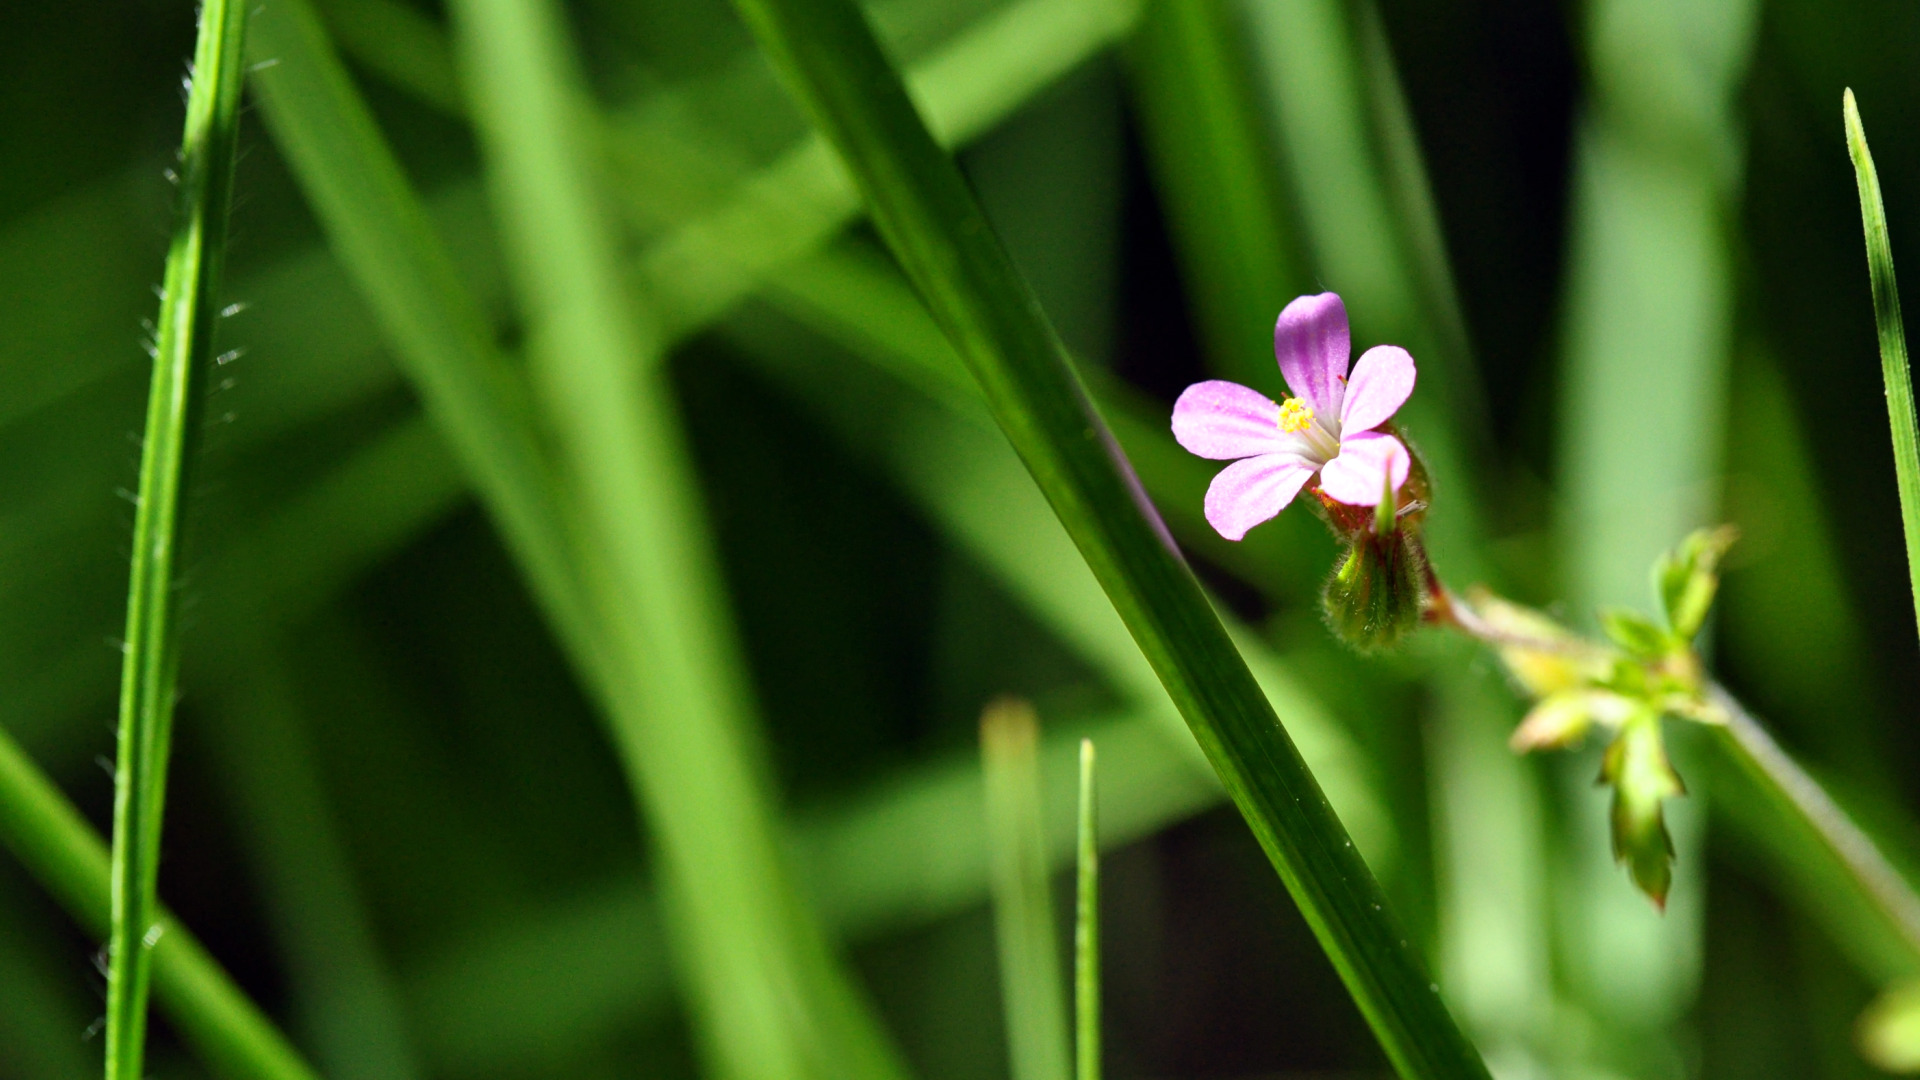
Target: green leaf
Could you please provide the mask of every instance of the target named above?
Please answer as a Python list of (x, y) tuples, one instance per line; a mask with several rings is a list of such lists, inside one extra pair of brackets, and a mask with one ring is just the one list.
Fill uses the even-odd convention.
[(144, 1054), (153, 947), (163, 931), (155, 896), (179, 649), (175, 616), (184, 521), (182, 504), (199, 431), (207, 378), (213, 363), (244, 72), (243, 48), (248, 6), (246, 0), (207, 0), (202, 6), (178, 172), (182, 210), (167, 254), (136, 503), (121, 691), (113, 823), (111, 929), (107, 945), (106, 1076), (109, 1080), (145, 1080)]
[(960, 173), (928, 132), (859, 11), (844, 0), (741, 0), (740, 6), (759, 41), (847, 162), (868, 202), (876, 225), (981, 385), (992, 413), (1076, 543), (1290, 889), (1396, 1066), (1408, 1077), (1485, 1077), (1485, 1066), (1449, 1016), (1413, 948), (1390, 916), (1376, 884), (1189, 571), (1143, 508), (1136, 482), (1069, 365), (1057, 337), (997, 240)]
[(1643, 659), (1657, 659), (1666, 656), (1673, 644), (1671, 636), (1644, 616), (1628, 609), (1613, 608), (1602, 611), (1599, 616), (1602, 627), (1608, 637), (1628, 653)]
[(1076, 860), (1075, 955), (1075, 1080), (1101, 1080), (1101, 1004), (1099, 910), (1099, 841), (1098, 836), (1095, 745), (1089, 737), (1080, 741)]
[(1721, 558), (1737, 538), (1739, 532), (1730, 525), (1717, 528), (1695, 530), (1675, 549), (1662, 555), (1654, 567), (1655, 586), (1673, 636), (1683, 642), (1690, 641), (1697, 633), (1712, 605), (1719, 584), (1718, 565)]
[(1003, 1008), (1014, 1080), (1069, 1080), (1068, 1032), (1049, 884), (1051, 861), (1046, 850), (1037, 757), (1038, 723), (1031, 705), (1015, 698), (990, 703), (981, 718), (980, 731), (995, 929), (999, 948)]
[(1848, 147), (1855, 171), (1860, 201), (1897, 478), (1897, 484), (1916, 618), (1920, 620), (1920, 428), (1916, 419), (1910, 369), (1886, 218), (1879, 182), (1853, 92), (1847, 89), (1843, 101)]

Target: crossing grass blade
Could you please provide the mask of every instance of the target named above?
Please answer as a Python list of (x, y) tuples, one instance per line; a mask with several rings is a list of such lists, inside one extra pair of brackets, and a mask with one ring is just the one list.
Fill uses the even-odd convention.
[(1075, 1080), (1101, 1080), (1101, 1011), (1099, 911), (1099, 845), (1095, 780), (1096, 758), (1093, 739), (1085, 738), (1080, 741), (1076, 861), (1075, 971)]
[(180, 214), (169, 250), (161, 298), (134, 524), (115, 775), (105, 1048), (107, 1080), (144, 1080), (144, 1054), (153, 947), (163, 932), (155, 897), (179, 647), (175, 613), (187, 476), (199, 433), (207, 373), (211, 370), (238, 132), (247, 0), (207, 0), (202, 6), (178, 170)]
[(982, 387), (992, 413), (1079, 548), (1286, 883), (1394, 1064), (1407, 1077), (1486, 1077), (1486, 1068), (1458, 1028), (1385, 905), (1376, 883), (1194, 579), (1149, 509), (1103, 421), (1093, 412), (1054, 332), (999, 244), (959, 171), (931, 137), (859, 10), (843, 0), (739, 0), (751, 30), (855, 175), (880, 231)]
[(1898, 492), (1916, 619), (1920, 621), (1920, 425), (1916, 421), (1909, 360), (1881, 189), (1854, 95), (1846, 89), (1843, 104), (1848, 147), (1858, 187), (1897, 476)]
[(1037, 755), (1038, 725), (1032, 706), (1022, 700), (1005, 699), (990, 704), (982, 715), (980, 730), (986, 815), (991, 845), (991, 890), (999, 951), (1003, 1007), (1014, 1080), (1068, 1080), (1068, 1025), (1061, 1000), (1062, 988), (1049, 880), (1050, 864), (1045, 845)]
[[(222, 1075), (250, 1080), (320, 1080), (318, 1075), (189, 932), (156, 905), (151, 918), (162, 930), (150, 952), (154, 995), (187, 1040)], [(111, 922), (109, 850), (85, 819), (4, 731), (0, 731), (0, 840), (90, 935), (106, 934)]]

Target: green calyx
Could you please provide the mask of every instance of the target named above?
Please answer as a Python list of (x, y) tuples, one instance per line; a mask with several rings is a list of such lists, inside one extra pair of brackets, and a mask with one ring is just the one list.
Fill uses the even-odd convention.
[(1337, 637), (1366, 653), (1390, 648), (1420, 624), (1427, 600), (1426, 558), (1417, 536), (1405, 528), (1381, 534), (1364, 532), (1356, 534), (1322, 593), (1322, 608), (1328, 624)]

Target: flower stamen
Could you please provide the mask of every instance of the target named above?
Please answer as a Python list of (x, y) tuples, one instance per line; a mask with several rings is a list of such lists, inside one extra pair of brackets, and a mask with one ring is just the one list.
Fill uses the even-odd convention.
[(1279, 408), (1278, 425), (1284, 433), (1296, 433), (1308, 430), (1313, 423), (1315, 416), (1314, 410), (1301, 399), (1296, 397), (1289, 397)]

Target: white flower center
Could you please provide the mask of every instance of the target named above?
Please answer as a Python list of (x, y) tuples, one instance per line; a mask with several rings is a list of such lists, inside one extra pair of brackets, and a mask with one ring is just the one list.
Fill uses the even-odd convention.
[(1339, 439), (1337, 431), (1331, 430), (1329, 423), (1320, 419), (1313, 408), (1301, 398), (1289, 397), (1280, 406), (1276, 424), (1284, 434), (1293, 435), (1298, 441), (1304, 454), (1324, 463), (1339, 454)]

